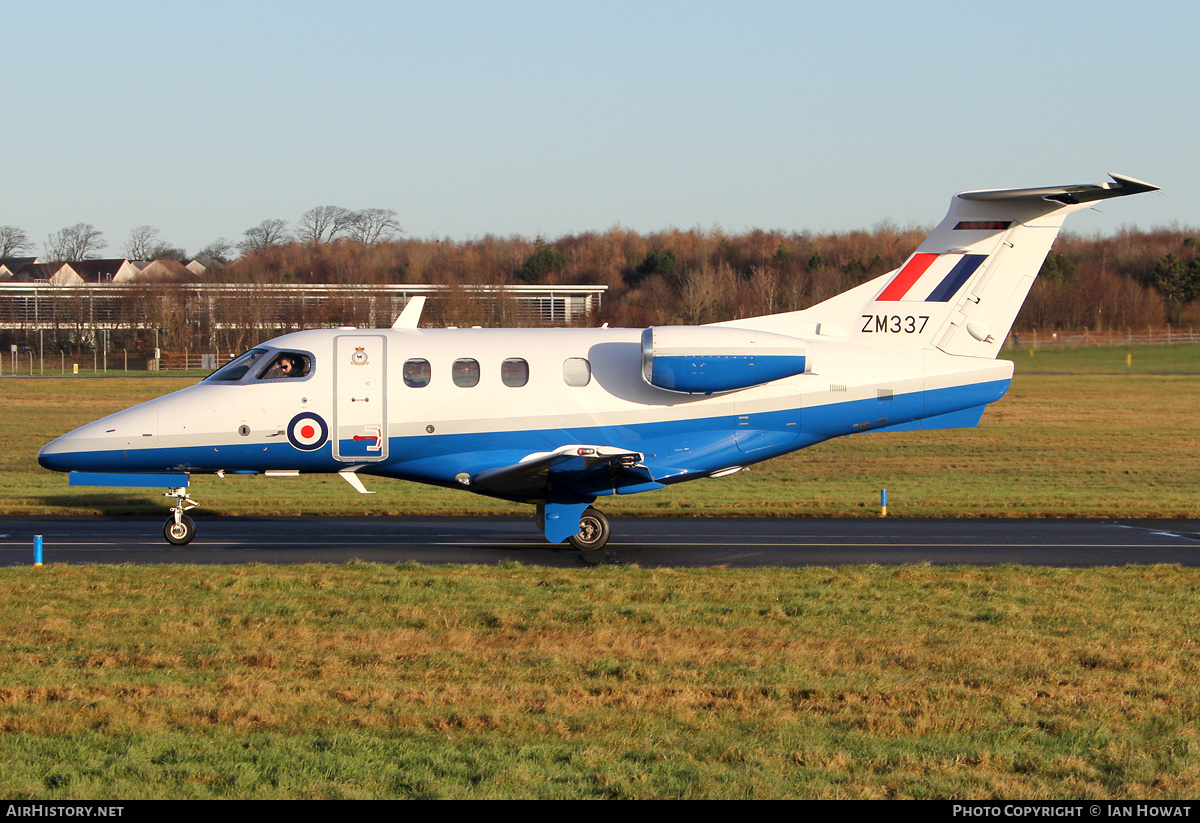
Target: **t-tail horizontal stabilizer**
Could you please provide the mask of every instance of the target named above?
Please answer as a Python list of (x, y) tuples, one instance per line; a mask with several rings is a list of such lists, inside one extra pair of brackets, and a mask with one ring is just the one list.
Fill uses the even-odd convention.
[(1126, 176), (1110, 173), (1113, 182), (1100, 184), (1082, 184), (1040, 188), (973, 191), (963, 192), (957, 196), (968, 200), (995, 201), (1030, 199), (1046, 199), (1053, 200), (1069, 205), (1085, 204), (1104, 199), (1160, 190), (1159, 187)]

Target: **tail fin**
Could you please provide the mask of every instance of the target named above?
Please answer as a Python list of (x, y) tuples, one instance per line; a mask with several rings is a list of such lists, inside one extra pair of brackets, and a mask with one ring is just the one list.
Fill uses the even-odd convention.
[[(947, 216), (901, 268), (801, 312), (792, 313), (795, 323), (814, 323), (822, 336), (836, 326), (836, 335), (907, 350), (936, 348), (948, 354), (992, 358), (998, 353), (1067, 214), (1104, 199), (1157, 190), (1155, 186), (1114, 174), (1112, 183), (1009, 190), (968, 191), (953, 196)], [(743, 319), (729, 325), (747, 325)]]

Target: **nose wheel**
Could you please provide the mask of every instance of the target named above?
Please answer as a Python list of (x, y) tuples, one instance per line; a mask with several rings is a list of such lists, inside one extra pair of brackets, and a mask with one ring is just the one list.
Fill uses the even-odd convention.
[(173, 545), (184, 545), (192, 541), (195, 534), (195, 525), (193, 520), (185, 515), (179, 515), (179, 522), (176, 522), (174, 515), (166, 520), (163, 531), (165, 539)]
[(176, 498), (176, 505), (172, 507), (172, 515), (164, 522), (163, 534), (168, 543), (178, 546), (185, 545), (191, 542), (195, 535), (195, 525), (193, 520), (183, 513), (198, 506), (192, 499), (185, 488), (174, 488), (168, 490), (163, 496)]

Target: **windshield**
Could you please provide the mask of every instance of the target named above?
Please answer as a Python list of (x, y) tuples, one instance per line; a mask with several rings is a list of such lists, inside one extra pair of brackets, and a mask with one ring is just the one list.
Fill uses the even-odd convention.
[(236, 358), (207, 377), (204, 382), (235, 382), (241, 379), (250, 369), (253, 365), (268, 354), (268, 350), (256, 348), (248, 351)]

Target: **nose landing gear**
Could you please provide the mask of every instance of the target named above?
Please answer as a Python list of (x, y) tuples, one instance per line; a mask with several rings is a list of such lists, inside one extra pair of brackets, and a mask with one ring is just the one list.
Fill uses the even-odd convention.
[(173, 545), (181, 546), (190, 543), (195, 535), (195, 525), (193, 520), (183, 513), (198, 506), (189, 495), (186, 487), (170, 488), (163, 496), (168, 497), (175, 497), (176, 505), (172, 507), (172, 515), (165, 520), (163, 532), (165, 539)]

